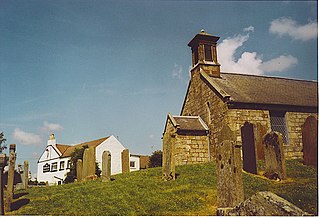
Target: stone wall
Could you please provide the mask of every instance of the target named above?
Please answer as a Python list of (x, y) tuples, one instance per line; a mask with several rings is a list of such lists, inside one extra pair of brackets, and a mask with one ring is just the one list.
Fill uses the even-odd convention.
[(225, 122), (225, 115), (228, 109), (225, 103), (218, 96), (213, 94), (213, 91), (209, 88), (209, 84), (206, 84), (204, 80), (200, 78), (200, 73), (194, 70), (192, 77), (181, 115), (186, 116), (198, 116), (198, 115), (202, 118), (209, 128), (210, 154), (210, 159), (213, 159), (217, 142), (217, 136)]
[(208, 137), (206, 136), (200, 136), (182, 135), (178, 135), (176, 136), (175, 145), (175, 164), (178, 165), (190, 164), (197, 163), (208, 162)]
[(269, 111), (265, 110), (251, 110), (245, 109), (247, 110), (241, 109), (229, 109), (226, 116), (226, 121), (232, 130), (232, 131), (236, 131), (237, 144), (242, 144), (241, 136), (241, 132), (240, 128), (243, 126), (246, 121), (256, 125), (258, 123), (259, 123), (263, 126), (265, 126), (271, 132), (271, 128), (269, 115)]
[(286, 158), (291, 158), (289, 159), (296, 158), (301, 158), (303, 157), (303, 153), (301, 152), (303, 147), (302, 142), (302, 126), (306, 120), (308, 116), (313, 116), (317, 118), (319, 116), (315, 113), (309, 113), (287, 112), (286, 114), (287, 130), (288, 128), (289, 144), (291, 145), (285, 145), (285, 152)]

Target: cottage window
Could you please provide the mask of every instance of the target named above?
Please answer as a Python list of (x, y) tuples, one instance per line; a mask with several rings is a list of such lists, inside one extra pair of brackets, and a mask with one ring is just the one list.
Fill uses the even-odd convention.
[(135, 162), (134, 161), (130, 161), (130, 167), (135, 168)]
[(47, 162), (43, 167), (43, 173), (50, 172), (50, 166)]
[(288, 136), (287, 125), (286, 126), (285, 112), (274, 111), (270, 111), (270, 119), (271, 127), (272, 131), (274, 131), (278, 132), (282, 134), (283, 143), (285, 144), (289, 144)]
[(69, 159), (67, 163), (67, 168), (65, 169), (70, 169), (70, 165), (71, 163)]
[(207, 61), (211, 61), (212, 63), (213, 59), (212, 53), (212, 49), (211, 45), (204, 45), (205, 56), (205, 60)]
[(60, 167), (59, 170), (64, 170), (65, 166), (65, 161), (61, 161), (60, 163)]
[(51, 170), (53, 172), (57, 171), (57, 162), (53, 162), (55, 163), (52, 163)]

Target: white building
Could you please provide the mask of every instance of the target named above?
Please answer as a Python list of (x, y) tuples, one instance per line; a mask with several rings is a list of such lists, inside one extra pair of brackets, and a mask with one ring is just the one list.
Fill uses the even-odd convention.
[[(111, 136), (79, 144), (73, 146), (67, 145), (57, 144), (53, 133), (48, 140), (47, 146), (38, 161), (37, 178), (38, 182), (48, 182), (50, 186), (53, 184), (57, 184), (63, 181), (70, 170), (70, 161), (71, 155), (76, 148), (80, 149), (84, 146), (95, 147), (96, 162), (98, 163), (100, 170), (102, 166), (102, 155), (104, 151), (109, 151), (111, 154), (111, 175), (122, 173), (122, 169), (121, 152), (126, 148), (113, 136)], [(140, 159), (138, 155), (130, 155), (130, 171), (140, 170)]]

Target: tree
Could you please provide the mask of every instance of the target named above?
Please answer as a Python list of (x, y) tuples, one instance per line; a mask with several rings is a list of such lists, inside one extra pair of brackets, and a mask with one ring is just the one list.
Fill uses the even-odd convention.
[(7, 149), (6, 143), (5, 145), (6, 139), (4, 138), (4, 134), (2, 131), (0, 134), (0, 152), (1, 154), (3, 150)]
[(150, 168), (154, 167), (158, 167), (162, 166), (162, 152), (161, 150), (158, 150), (154, 151), (150, 157), (149, 166)]

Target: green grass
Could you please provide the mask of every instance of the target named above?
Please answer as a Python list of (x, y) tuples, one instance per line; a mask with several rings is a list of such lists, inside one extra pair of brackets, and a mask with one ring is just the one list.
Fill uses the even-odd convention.
[[(214, 163), (208, 163), (206, 164), (200, 164), (176, 167), (176, 173), (179, 175), (176, 181), (165, 182), (161, 180), (161, 168), (156, 168), (134, 172), (127, 174), (113, 176), (114, 180), (110, 182), (92, 181), (83, 183), (65, 184), (67, 185), (36, 188), (32, 188), (28, 189), (28, 193), (15, 200), (15, 207), (19, 209), (6, 214), (11, 215), (94, 215), (133, 215), (137, 216), (144, 215), (215, 215), (216, 205), (216, 186), (215, 167)], [(263, 190), (269, 190), (283, 197), (309, 213), (317, 214), (317, 168), (303, 166), (299, 161), (287, 161), (287, 168), (288, 180), (279, 182), (267, 180), (262, 177), (244, 173), (245, 198), (249, 197), (258, 191)], [(25, 192), (22, 189), (21, 195)]]

